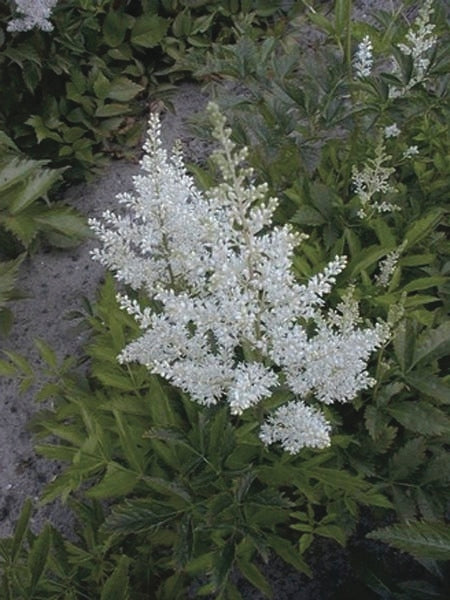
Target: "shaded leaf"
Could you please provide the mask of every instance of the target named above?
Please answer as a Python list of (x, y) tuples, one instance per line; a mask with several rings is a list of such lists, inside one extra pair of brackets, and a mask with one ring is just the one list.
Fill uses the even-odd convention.
[(443, 522), (432, 522), (410, 521), (409, 523), (401, 524), (397, 524), (371, 532), (366, 536), (369, 538), (379, 540), (403, 551), (408, 552), (416, 557), (440, 560), (450, 560), (450, 525)]
[(28, 564), (31, 574), (30, 593), (34, 592), (43, 572), (48, 559), (51, 541), (51, 533), (50, 526), (47, 524), (34, 542), (30, 551), (28, 559)]
[(387, 410), (393, 417), (407, 429), (419, 433), (433, 435), (439, 435), (450, 430), (450, 424), (445, 414), (438, 408), (424, 401), (402, 401), (389, 406)]
[(129, 592), (129, 582), (128, 571), (131, 560), (128, 556), (121, 556), (118, 564), (111, 575), (109, 576), (104, 585), (101, 593), (100, 600), (129, 600), (130, 597)]
[(137, 18), (131, 32), (131, 43), (134, 45), (146, 48), (152, 48), (160, 44), (167, 32), (169, 24), (169, 21), (157, 15), (147, 14)]

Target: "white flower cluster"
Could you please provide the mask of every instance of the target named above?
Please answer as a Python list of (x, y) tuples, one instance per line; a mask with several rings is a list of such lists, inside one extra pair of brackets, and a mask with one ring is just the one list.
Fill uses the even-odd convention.
[(54, 28), (49, 20), (53, 8), (57, 4), (58, 0), (14, 0), (17, 12), (19, 12), (22, 16), (9, 22), (7, 28), (8, 31), (27, 31), (37, 27), (43, 31), (50, 31)]
[(403, 159), (409, 159), (419, 154), (419, 150), (417, 145), (414, 145), (407, 147), (402, 156)]
[(393, 124), (384, 128), (383, 134), (385, 138), (386, 139), (398, 137), (400, 135), (401, 131), (398, 127), (396, 123), (393, 123)]
[(401, 255), (406, 247), (407, 241), (405, 240), (398, 248), (388, 253), (384, 259), (379, 262), (379, 273), (375, 277), (376, 284), (382, 287), (387, 288), (389, 285), (396, 268)]
[(386, 153), (383, 138), (376, 146), (374, 158), (368, 159), (360, 171), (353, 165), (352, 172), (352, 181), (356, 194), (359, 198), (361, 207), (358, 213), (360, 218), (366, 218), (374, 212), (382, 213), (385, 212), (391, 212), (399, 209), (397, 206), (386, 200), (381, 200), (376, 196), (385, 194), (389, 192), (394, 192), (395, 188), (389, 183), (390, 176), (395, 172), (395, 168), (385, 165), (392, 157)]
[(144, 308), (125, 294), (119, 297), (122, 307), (135, 317), (144, 333), (121, 352), (119, 360), (124, 363), (137, 361), (188, 393), (197, 402), (209, 406), (226, 399), (232, 414), (238, 415), (271, 396), (277, 387), (289, 388), (296, 399), (277, 410), (263, 426), (260, 437), (266, 445), (279, 440), (287, 452), (296, 452), (304, 446), (321, 448), (329, 443), (330, 426), (319, 411), (306, 405), (303, 401), (311, 396), (324, 403), (349, 401), (362, 389), (373, 383), (366, 371), (367, 361), (372, 351), (381, 345), (386, 334), (384, 326), (361, 328), (356, 303), (347, 297), (334, 311), (325, 311), (324, 300), (345, 265), (345, 258), (337, 257), (321, 272), (304, 284), (296, 281), (292, 269), (294, 251), (301, 238), (288, 227), (273, 227), (272, 219), (277, 203), (274, 199), (265, 200), (267, 186), (254, 184), (252, 170), (241, 166), (246, 156), (246, 150), (237, 151), (217, 105), (211, 104), (208, 109), (215, 124), (214, 136), (222, 146), (213, 155), (222, 175), (222, 182), (205, 193), (200, 192), (191, 177), (187, 175), (179, 151), (169, 156), (160, 143), (160, 121), (154, 114), (150, 120), (149, 137), (144, 147), (146, 154), (141, 162), (143, 173), (134, 179), (136, 195), (123, 194), (118, 198), (125, 207), (122, 215), (104, 212), (103, 221), (91, 220), (91, 225), (103, 244), (92, 256), (115, 273), (117, 278), (137, 290), (144, 289), (152, 306)]
[[(434, 47), (437, 42), (437, 38), (433, 33), (435, 25), (430, 22), (431, 16), (434, 11), (432, 7), (433, 0), (425, 0), (412, 27), (408, 31), (405, 42), (398, 45), (399, 50), (405, 55), (411, 57), (413, 65), (412, 72), (409, 82), (401, 88), (395, 87), (391, 87), (389, 91), (390, 97), (398, 97), (402, 96), (410, 89), (417, 84), (425, 80), (427, 71), (430, 64), (429, 51)], [(393, 67), (394, 73), (398, 73), (400, 69), (398, 63), (394, 62)]]
[(370, 75), (372, 70), (373, 60), (373, 50), (371, 41), (369, 36), (367, 34), (360, 43), (355, 54), (353, 61), (353, 65), (355, 72), (355, 76), (359, 79), (371, 76)]

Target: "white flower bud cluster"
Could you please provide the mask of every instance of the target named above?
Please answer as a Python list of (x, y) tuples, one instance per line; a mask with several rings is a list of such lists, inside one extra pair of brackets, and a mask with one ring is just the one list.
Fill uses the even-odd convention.
[(267, 186), (254, 184), (252, 170), (241, 166), (247, 150), (237, 151), (217, 106), (211, 104), (208, 109), (215, 124), (214, 135), (222, 147), (213, 155), (222, 175), (222, 182), (203, 194), (185, 171), (180, 153), (169, 156), (161, 145), (159, 120), (154, 114), (151, 118), (145, 158), (141, 162), (143, 173), (134, 179), (136, 195), (124, 194), (118, 198), (125, 208), (122, 215), (106, 212), (102, 221), (91, 220), (91, 225), (103, 244), (92, 256), (115, 273), (117, 278), (137, 290), (144, 289), (153, 304), (143, 309), (125, 294), (119, 297), (122, 307), (135, 317), (143, 333), (123, 350), (118, 359), (124, 363), (137, 361), (180, 388), (202, 405), (213, 405), (225, 399), (232, 414), (237, 415), (269, 398), (278, 387), (288, 388), (297, 399), (276, 411), (261, 429), (261, 439), (266, 445), (278, 440), (289, 453), (306, 446), (322, 448), (329, 443), (330, 426), (321, 412), (303, 403), (309, 396), (325, 403), (349, 401), (362, 389), (373, 383), (365, 370), (370, 353), (382, 344), (386, 333), (382, 325), (361, 327), (356, 303), (346, 300), (333, 311), (326, 311), (324, 296), (330, 292), (337, 276), (345, 266), (345, 258), (337, 257), (321, 272), (303, 284), (296, 281), (292, 268), (293, 253), (301, 238), (288, 227), (273, 227), (272, 218), (278, 202), (274, 199), (266, 200)]
[(406, 247), (407, 241), (405, 240), (398, 248), (388, 253), (384, 259), (379, 262), (379, 273), (375, 277), (376, 284), (382, 287), (387, 288), (389, 285), (396, 268), (399, 260), (402, 253)]
[(392, 123), (394, 124), (385, 127), (383, 133), (385, 139), (394, 138), (399, 136), (401, 132), (396, 123)]
[(355, 77), (359, 79), (365, 78), (370, 76), (372, 70), (373, 60), (373, 50), (372, 43), (369, 36), (367, 34), (360, 43), (355, 54), (353, 61), (353, 65), (355, 72)]
[(417, 145), (412, 145), (408, 147), (407, 147), (402, 156), (403, 159), (409, 159), (419, 154), (419, 150)]
[[(399, 50), (405, 55), (411, 57), (413, 64), (412, 73), (409, 82), (404, 86), (400, 88), (396, 87), (391, 87), (389, 91), (390, 97), (401, 97), (414, 86), (425, 80), (427, 71), (430, 64), (429, 51), (434, 47), (437, 42), (437, 38), (433, 33), (435, 26), (430, 20), (434, 10), (432, 7), (433, 0), (425, 0), (412, 27), (408, 31), (405, 42), (398, 45)], [(393, 67), (394, 73), (398, 73), (400, 69), (398, 63), (394, 61)]]
[(35, 27), (47, 32), (53, 30), (53, 26), (49, 20), (51, 15), (52, 10), (59, 0), (14, 0), (16, 9), (22, 16), (9, 22), (7, 27), (7, 31), (18, 31), (18, 32), (31, 30)]
[(385, 164), (392, 158), (386, 151), (383, 139), (376, 146), (374, 158), (368, 159), (360, 171), (354, 165), (352, 169), (352, 181), (356, 194), (360, 201), (361, 207), (358, 213), (360, 218), (366, 218), (374, 212), (382, 213), (399, 210), (399, 207), (386, 200), (379, 199), (377, 196), (386, 194), (389, 192), (394, 192), (395, 188), (389, 182), (390, 177), (395, 171), (394, 167), (390, 167)]

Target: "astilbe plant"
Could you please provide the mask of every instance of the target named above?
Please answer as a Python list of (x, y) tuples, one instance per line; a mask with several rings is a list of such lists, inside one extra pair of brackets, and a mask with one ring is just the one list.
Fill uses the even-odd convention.
[(143, 333), (123, 350), (119, 357), (121, 363), (137, 361), (188, 393), (192, 399), (204, 405), (213, 405), (225, 399), (234, 416), (260, 404), (254, 418), (260, 418), (265, 412), (262, 404), (277, 388), (289, 389), (293, 399), (268, 416), (260, 431), (260, 439), (267, 445), (278, 441), (287, 452), (294, 454), (304, 447), (322, 448), (329, 445), (331, 427), (320, 410), (309, 403), (310, 398), (324, 404), (351, 401), (359, 391), (374, 383), (366, 369), (370, 354), (383, 343), (387, 328), (382, 324), (362, 327), (357, 305), (349, 293), (335, 310), (326, 310), (325, 299), (346, 262), (344, 257), (335, 257), (325, 269), (303, 284), (296, 280), (292, 266), (295, 248), (303, 238), (288, 226), (272, 227), (272, 218), (278, 202), (272, 198), (266, 199), (267, 185), (254, 183), (252, 170), (244, 166), (247, 150), (237, 150), (230, 138), (231, 133), (216, 105), (210, 103), (209, 110), (214, 126), (213, 135), (221, 146), (213, 155), (223, 181), (203, 194), (185, 170), (179, 149), (170, 156), (162, 146), (159, 117), (152, 115), (142, 165), (143, 173), (134, 178), (136, 194), (120, 194), (119, 199), (126, 209), (120, 215), (106, 210), (101, 221), (90, 221), (103, 246), (93, 252), (93, 258), (115, 272), (117, 279), (135, 290), (144, 290), (152, 303), (144, 308), (127, 294), (120, 295), (121, 306), (136, 318)]

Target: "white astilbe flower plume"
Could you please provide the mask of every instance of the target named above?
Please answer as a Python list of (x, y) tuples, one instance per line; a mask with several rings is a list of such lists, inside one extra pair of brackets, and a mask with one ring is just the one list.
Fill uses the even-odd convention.
[(231, 413), (237, 415), (262, 403), (280, 386), (289, 388), (296, 401), (278, 409), (261, 429), (261, 438), (266, 445), (278, 440), (287, 452), (296, 452), (304, 446), (321, 448), (329, 443), (330, 426), (318, 409), (304, 403), (309, 397), (325, 403), (350, 401), (361, 389), (373, 384), (366, 371), (367, 361), (372, 351), (383, 343), (386, 331), (381, 325), (362, 328), (355, 301), (346, 300), (334, 311), (326, 311), (325, 299), (346, 263), (345, 258), (337, 257), (321, 272), (303, 284), (296, 280), (292, 267), (294, 251), (301, 239), (289, 226), (273, 227), (272, 218), (278, 201), (266, 198), (267, 185), (254, 183), (252, 170), (243, 166), (247, 150), (237, 151), (217, 105), (211, 104), (208, 109), (215, 124), (213, 134), (222, 146), (212, 155), (221, 172), (222, 182), (203, 194), (186, 172), (179, 152), (169, 155), (161, 144), (159, 118), (151, 115), (141, 174), (134, 178), (135, 194), (121, 194), (118, 199), (124, 206), (121, 216), (107, 211), (101, 221), (91, 220), (91, 225), (103, 244), (92, 256), (115, 273), (117, 279), (147, 294), (154, 308), (141, 308), (138, 302), (125, 295), (119, 296), (121, 306), (134, 316), (143, 334), (124, 348), (119, 357), (122, 363), (137, 361), (189, 394), (193, 400), (205, 405), (227, 402)]
[(269, 416), (266, 422), (262, 425), (259, 437), (265, 445), (269, 445), (275, 442), (280, 442), (284, 449), (291, 454), (297, 454), (303, 447), (324, 448), (330, 445), (330, 426), (321, 412), (301, 401), (292, 401), (278, 408), (273, 415)]
[(355, 77), (359, 79), (371, 76), (370, 75), (372, 70), (373, 60), (373, 50), (372, 43), (369, 36), (367, 34), (363, 39), (358, 46), (357, 50), (353, 59), (353, 65), (355, 72)]
[(49, 20), (53, 9), (59, 0), (14, 0), (15, 7), (17, 11), (21, 16), (8, 22), (7, 31), (27, 31), (36, 27), (47, 32), (53, 30), (53, 26)]
[[(430, 65), (430, 55), (431, 51), (437, 42), (437, 37), (433, 33), (435, 26), (431, 21), (431, 17), (434, 11), (432, 5), (434, 0), (425, 0), (418, 12), (418, 16), (409, 30), (406, 35), (405, 42), (398, 45), (400, 52), (406, 56), (410, 56), (412, 61), (412, 68), (409, 80), (406, 84), (400, 87), (395, 87), (391, 86), (389, 89), (389, 96), (394, 98), (403, 96), (414, 86), (426, 80), (428, 69)], [(398, 75), (402, 72), (398, 63), (395, 59), (392, 66), (394, 75)]]
[(359, 170), (355, 165), (352, 168), (352, 181), (355, 192), (360, 202), (360, 208), (358, 214), (361, 218), (366, 218), (375, 213), (392, 212), (400, 209), (398, 206), (382, 197), (390, 192), (394, 192), (395, 188), (390, 184), (390, 177), (396, 170), (392, 167), (387, 165), (392, 157), (386, 153), (385, 142), (381, 139), (375, 149), (375, 156), (366, 160), (363, 168)]

